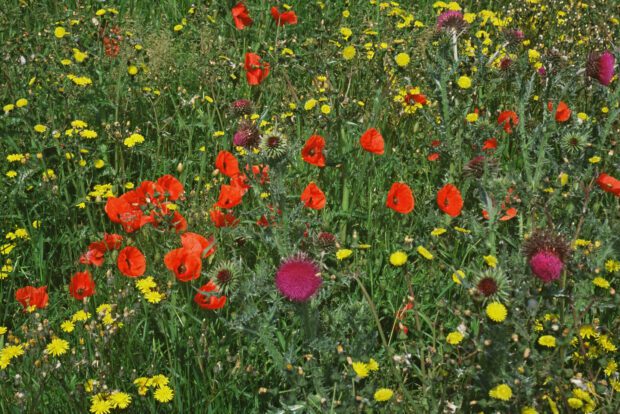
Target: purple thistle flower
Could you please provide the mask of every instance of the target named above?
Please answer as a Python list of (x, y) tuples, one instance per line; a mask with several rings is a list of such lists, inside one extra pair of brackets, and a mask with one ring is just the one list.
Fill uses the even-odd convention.
[(553, 281), (559, 279), (564, 266), (564, 264), (558, 256), (552, 252), (543, 251), (534, 255), (529, 262), (530, 267), (535, 276), (542, 280), (545, 284)]
[(594, 52), (589, 55), (586, 70), (586, 74), (591, 77), (598, 80), (602, 85), (607, 86), (609, 85), (614, 75), (615, 58), (613, 54), (607, 51), (602, 53)]
[(545, 283), (551, 282), (560, 278), (564, 266), (570, 255), (570, 248), (564, 240), (562, 236), (550, 230), (536, 230), (529, 239), (526, 240), (523, 247), (526, 255), (529, 261), (530, 268), (536, 277), (540, 279)]
[(253, 122), (246, 120), (241, 120), (239, 124), (238, 128), (233, 137), (233, 144), (236, 146), (241, 146), (248, 149), (252, 148), (257, 146), (260, 135), (258, 130), (256, 126)]
[(240, 116), (252, 114), (251, 113), (253, 109), (253, 105), (252, 102), (246, 99), (240, 99), (233, 102), (230, 107), (232, 113), (236, 116)]
[(449, 10), (443, 12), (438, 16), (437, 21), (437, 30), (451, 30), (459, 31), (465, 28), (466, 24), (467, 24), (463, 18), (463, 13), (456, 11)]
[(276, 274), (275, 281), (276, 286), (280, 293), (290, 300), (297, 302), (306, 302), (311, 296), (315, 294), (322, 283), (318, 266), (304, 254), (298, 254), (283, 261), (280, 266)]

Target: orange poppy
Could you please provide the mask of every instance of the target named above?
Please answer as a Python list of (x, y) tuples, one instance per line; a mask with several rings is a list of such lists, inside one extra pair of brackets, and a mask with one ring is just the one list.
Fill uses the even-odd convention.
[(306, 207), (313, 209), (319, 210), (325, 207), (326, 201), (325, 195), (319, 187), (312, 181), (304, 190), (301, 195), (301, 200)]
[(440, 209), (444, 212), (452, 217), (456, 217), (460, 215), (463, 207), (463, 200), (460, 192), (457, 187), (451, 184), (446, 184), (443, 188), (438, 191), (437, 196), (437, 203)]
[(214, 207), (210, 210), (209, 215), (210, 213), (210, 218), (215, 227), (219, 228), (224, 227), (233, 227), (237, 225), (239, 221), (233, 214), (229, 213), (223, 213), (220, 208), (214, 205)]
[(31, 286), (27, 286), (16, 290), (15, 297), (18, 302), (23, 306), (24, 310), (28, 310), (28, 308), (33, 307), (36, 309), (41, 309), (47, 307), (48, 301), (47, 286), (43, 286), (38, 288)]
[(184, 249), (185, 247), (188, 251), (196, 253), (203, 258), (205, 258), (213, 254), (216, 250), (215, 245), (215, 240), (213, 236), (211, 236), (207, 239), (201, 235), (192, 232), (188, 232), (181, 235), (181, 242)]
[(301, 151), (302, 159), (306, 162), (313, 165), (320, 167), (325, 167), (325, 155), (323, 154), (323, 150), (325, 146), (325, 141), (323, 137), (319, 135), (312, 135), (306, 142), (304, 146)]
[(230, 209), (236, 206), (241, 203), (242, 199), (242, 190), (238, 186), (228, 185), (222, 185), (220, 191), (219, 197), (216, 206), (221, 208)]
[(70, 282), (69, 289), (71, 296), (78, 300), (82, 300), (86, 297), (92, 296), (95, 292), (95, 283), (88, 271), (75, 273)]
[(156, 183), (163, 192), (163, 194), (167, 200), (174, 201), (178, 199), (182, 196), (184, 192), (184, 188), (182, 184), (178, 179), (171, 175), (164, 175), (158, 179)]
[(118, 250), (120, 249), (123, 238), (121, 235), (116, 234), (112, 233), (113, 234), (104, 233), (104, 238), (103, 242), (105, 243), (107, 250)]
[(221, 296), (217, 296), (218, 291), (217, 285), (213, 281), (209, 281), (208, 283), (200, 287), (197, 293), (194, 298), (195, 303), (197, 303), (200, 308), (205, 309), (214, 310), (222, 308), (226, 304), (227, 297), (223, 295)]
[[(105, 211), (112, 222), (121, 224), (124, 230), (129, 233), (133, 232), (139, 229), (147, 223), (152, 222), (153, 218), (151, 216), (145, 215), (139, 207), (135, 207), (128, 202), (129, 197), (124, 197), (128, 194), (125, 194), (119, 198), (113, 197), (109, 197), (106, 202)], [(129, 195), (135, 197), (135, 192)]]
[(231, 11), (235, 25), (237, 29), (241, 30), (253, 24), (253, 20), (250, 18), (249, 13), (247, 8), (243, 2), (239, 2), (233, 7)]
[(375, 154), (380, 155), (384, 154), (384, 140), (381, 134), (374, 128), (370, 128), (360, 137), (360, 143), (363, 149), (367, 151)]
[(492, 138), (485, 141), (482, 147), (483, 150), (491, 150), (496, 149), (498, 145), (497, 140), (498, 139)]
[(256, 54), (248, 52), (245, 56), (245, 62), (244, 66), (246, 73), (246, 78), (249, 85), (258, 85), (268, 76), (270, 69), (270, 65), (262, 60), (260, 56)]
[(238, 162), (234, 155), (227, 151), (222, 150), (218, 154), (216, 158), (215, 165), (218, 170), (225, 175), (229, 177), (233, 177), (240, 173)]
[(404, 183), (395, 182), (392, 185), (387, 195), (386, 206), (395, 211), (403, 214), (407, 214), (414, 210), (415, 203), (415, 199), (409, 186)]
[(93, 265), (98, 267), (103, 265), (104, 261), (104, 253), (108, 250), (106, 244), (103, 242), (95, 242), (90, 244), (86, 253), (84, 253), (79, 259), (79, 263), (87, 265)]
[(512, 127), (518, 125), (519, 121), (517, 114), (513, 111), (502, 111), (499, 115), (497, 121), (498, 124), (503, 126), (504, 131), (509, 134), (513, 133), (512, 132)]
[(296, 15), (294, 11), (287, 11), (283, 13), (280, 13), (278, 7), (271, 7), (271, 14), (274, 20), (278, 26), (283, 26), (286, 24), (293, 25), (297, 24), (298, 20)]
[(620, 197), (620, 180), (617, 179), (605, 173), (601, 173), (598, 177), (596, 181), (600, 188), (606, 192), (613, 194), (617, 197)]
[(164, 263), (166, 267), (173, 272), (179, 281), (185, 282), (197, 279), (200, 275), (202, 267), (202, 262), (199, 252), (185, 248), (178, 248), (167, 253), (164, 258)]
[[(568, 108), (567, 104), (562, 101), (560, 101), (557, 108), (555, 115), (555, 120), (558, 122), (565, 122), (569, 120), (571, 116), (572, 111)], [(552, 102), (550, 100), (547, 105), (549, 111), (552, 112), (554, 107)]]
[(121, 250), (117, 259), (117, 265), (121, 273), (130, 277), (138, 277), (144, 275), (146, 268), (146, 259), (142, 252), (137, 247), (129, 246)]

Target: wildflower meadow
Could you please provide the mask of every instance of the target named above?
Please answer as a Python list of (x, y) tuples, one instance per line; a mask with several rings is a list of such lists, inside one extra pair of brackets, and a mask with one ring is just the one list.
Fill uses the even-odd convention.
[(617, 63), (620, 53), (620, 3), (610, 0), (435, 1), (315, 0), (283, 2), (276, 0), (2, 0), (0, 14), (0, 413), (517, 413), (620, 413), (620, 159), (620, 86)]

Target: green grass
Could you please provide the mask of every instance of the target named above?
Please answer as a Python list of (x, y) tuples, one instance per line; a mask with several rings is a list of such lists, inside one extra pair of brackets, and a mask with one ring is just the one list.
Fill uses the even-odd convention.
[[(618, 177), (618, 80), (605, 88), (580, 73), (591, 50), (612, 50), (618, 37), (620, 10), (601, 1), (514, 5), (503, 2), (460, 2), (465, 12), (495, 11), (508, 28), (520, 28), (529, 42), (507, 46), (513, 63), (505, 72), (489, 64), (489, 56), (505, 42), (504, 27), (482, 22), (481, 14), (458, 39), (458, 60), (454, 59), (450, 36), (434, 31), (437, 11), (429, 1), (383, 7), (369, 2), (292, 2), (300, 23), (277, 28), (268, 12), (273, 2), (247, 2), (255, 25), (240, 31), (235, 28), (229, 11), (236, 2), (202, 2), (176, 1), (120, 1), (102, 17), (95, 14), (101, 2), (9, 1), (0, 12), (0, 105), (26, 98), (29, 104), (0, 116), (0, 170), (1, 236), (24, 228), (29, 236), (5, 241), (15, 247), (0, 260), (12, 268), (0, 282), (0, 326), (9, 328), (0, 345), (26, 344), (25, 352), (0, 371), (0, 412), (89, 411), (95, 394), (119, 390), (133, 397), (127, 412), (394, 412), (485, 412), (520, 412), (526, 406), (548, 413), (554, 403), (566, 413), (580, 381), (591, 386), (589, 394), (594, 412), (618, 412), (620, 405), (613, 383), (619, 374), (603, 372), (619, 355), (601, 342), (605, 334), (618, 346), (618, 271), (612, 265), (620, 259), (618, 198), (601, 190), (595, 180), (602, 171)], [(162, 262), (167, 252), (180, 246), (178, 234), (149, 226), (128, 235), (104, 213), (105, 198), (90, 195), (95, 185), (110, 184), (114, 196), (170, 173), (184, 185), (187, 198), (177, 204), (193, 233), (216, 236), (217, 253), (204, 261), (201, 279), (180, 283)], [(166, 299), (152, 305), (116, 267), (116, 252), (107, 253), (103, 267), (90, 267), (97, 293), (82, 303), (69, 296), (70, 276), (87, 268), (78, 258), (105, 233), (118, 233), (147, 256), (147, 270)], [(208, 214), (228, 178), (213, 170), (220, 150), (229, 150), (245, 165), (269, 164), (269, 182), (262, 184), (248, 173), (252, 187), (234, 210), (239, 226), (216, 229)], [(560, 280), (546, 286), (533, 277), (522, 251), (524, 240), (538, 228), (551, 228), (568, 242), (587, 240), (574, 248)], [(237, 99), (251, 99), (262, 133), (275, 129), (289, 138), (284, 157), (270, 160), (264, 153), (238, 152), (231, 143), (239, 122), (228, 107)], [(321, 266), (323, 285), (312, 301), (299, 305), (286, 300), (275, 288), (274, 275), (282, 259), (303, 251)], [(200, 310), (192, 298), (218, 264), (237, 261), (241, 272), (223, 310)], [(478, 279), (488, 274), (509, 282), (499, 300), (509, 308), (507, 321), (495, 324), (484, 314), (488, 302), (475, 287)], [(411, 214), (401, 215), (384, 206), (392, 182), (405, 182), (412, 188), (417, 205)], [(49, 287), (49, 306), (28, 314), (15, 299), (15, 290), (28, 285)], [(461, 215), (453, 219), (437, 208), (436, 193), (447, 182), (458, 186), (465, 204)], [(168, 404), (153, 399), (154, 387), (141, 397), (135, 378), (167, 375), (175, 395)], [(302, 161), (299, 150), (313, 133), (325, 136), (327, 167), (318, 168)], [(242, 61), (249, 50), (271, 64), (269, 76), (258, 87), (247, 84)], [(408, 115), (394, 98), (406, 87), (419, 87), (430, 103)], [(303, 207), (298, 198), (309, 182), (316, 182), (327, 196), (326, 208), (316, 211)], [(384, 156), (362, 151), (358, 137), (371, 126), (379, 129), (385, 140)], [(118, 57), (105, 55), (100, 32), (118, 26), (123, 39)], [(568, 123), (556, 122), (546, 103), (565, 101), (573, 112)], [(70, 342), (70, 352), (57, 358), (43, 352), (54, 335)], [(520, 121), (508, 135), (495, 120), (502, 110), (514, 110)], [(381, 367), (364, 379), (357, 378), (350, 363), (372, 359)], [(87, 122), (98, 138), (86, 139), (65, 133), (77, 119)], [(68, 334), (59, 326), (82, 308), (92, 315)], [(507, 402), (489, 397), (489, 391), (499, 384), (509, 384), (514, 396)], [(494, 161), (472, 176), (470, 161), (481, 154)], [(338, 247), (326, 248), (316, 241), (320, 231), (335, 234)], [(527, 50), (538, 50), (548, 76), (539, 76)], [(105, 325), (96, 308), (111, 303), (114, 323)], [(376, 389), (391, 388), (396, 395), (386, 403), (373, 400)], [(390, 265), (390, 254), (402, 250), (410, 257), (403, 267)], [(459, 345), (447, 344), (446, 335), (460, 328), (467, 334)], [(548, 350), (536, 343), (543, 333), (556, 337), (557, 347)], [(145, 142), (129, 149), (122, 141), (133, 133), (144, 135)], [(93, 85), (79, 88), (66, 75), (89, 76)], [(516, 218), (501, 222), (504, 202), (517, 209)], [(404, 51), (412, 58), (406, 68), (397, 67), (393, 57)], [(584, 324), (596, 327), (599, 339), (579, 337)], [(472, 78), (472, 89), (460, 89), (455, 82), (462, 74)], [(342, 58), (342, 48), (352, 44), (357, 54), (350, 62)], [(493, 153), (480, 149), (493, 136), (499, 145)], [(74, 62), (73, 47), (89, 54), (83, 63)], [(581, 136), (586, 144), (570, 149), (570, 134)], [(452, 275), (459, 269), (467, 275), (461, 285), (453, 283)], [(336, 249), (352, 249), (350, 258), (337, 260)], [(594, 286), (595, 276), (605, 277), (611, 289)], [(399, 320), (396, 313), (409, 301), (414, 306)], [(415, 250), (422, 245), (434, 255), (429, 261)], [(53, 35), (57, 25), (70, 32), (60, 40)], [(9, 154), (24, 154), (24, 161), (9, 163)], [(339, 28), (349, 27), (354, 34), (345, 41)], [(309, 99), (321, 100), (313, 110), (303, 109)], [(495, 269), (484, 261), (490, 254), (499, 260)], [(273, 223), (265, 227), (255, 224), (264, 215)], [(475, 123), (464, 119), (476, 110), (480, 117)], [(36, 123), (48, 127), (44, 134), (33, 131)], [(129, 65), (138, 67), (138, 75), (128, 75)], [(579, 364), (573, 352), (582, 353), (586, 361)], [(96, 380), (93, 390), (84, 389), (88, 380)], [(329, 115), (319, 111), (322, 104), (330, 105)], [(444, 235), (431, 235), (436, 228), (446, 228)], [(481, 209), (489, 211), (491, 220), (482, 219)], [(398, 27), (412, 13), (410, 26)], [(557, 177), (568, 174), (565, 186)]]

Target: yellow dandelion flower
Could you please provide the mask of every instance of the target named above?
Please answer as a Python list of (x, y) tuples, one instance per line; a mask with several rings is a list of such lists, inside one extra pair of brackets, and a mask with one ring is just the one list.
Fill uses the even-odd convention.
[(556, 347), (556, 338), (550, 335), (543, 335), (537, 340), (538, 344), (545, 347), (552, 348)]
[(353, 362), (352, 367), (354, 371), (359, 378), (365, 378), (369, 375), (369, 371), (370, 371), (369, 367), (366, 363), (360, 362)]
[(484, 260), (488, 266), (494, 268), (496, 267), (498, 263), (498, 259), (494, 256), (492, 255), (483, 256), (483, 258)]
[(166, 386), (158, 387), (154, 394), (154, 397), (158, 402), (163, 403), (167, 403), (171, 401), (172, 400), (174, 396), (174, 392), (170, 387)]
[(489, 318), (495, 322), (501, 323), (506, 319), (507, 315), (507, 311), (506, 307), (502, 304), (498, 302), (493, 302), (488, 304), (486, 308), (486, 314)]
[(434, 228), (432, 232), (431, 231), (431, 235), (437, 237), (447, 232), (448, 231), (444, 228)]
[(0, 335), (4, 335), (8, 330), (9, 329), (5, 326), (0, 326)]
[(371, 371), (375, 371), (375, 372), (379, 370), (379, 365), (376, 360), (375, 361), (372, 357), (367, 364), (369, 370)]
[(353, 252), (351, 249), (339, 249), (336, 253), (336, 258), (339, 260), (343, 260), (351, 256)]
[(75, 326), (73, 322), (70, 320), (66, 320), (61, 324), (61, 328), (64, 332), (69, 333), (70, 333), (74, 330)]
[(66, 30), (62, 27), (58, 26), (60, 27), (56, 27), (54, 31), (54, 36), (59, 39), (64, 37), (66, 34)]
[(460, 285), (465, 277), (465, 274), (463, 270), (459, 269), (457, 271), (452, 274), (452, 279), (454, 282), (455, 283)]
[(396, 55), (395, 60), (396, 64), (400, 67), (405, 67), (409, 64), (410, 60), (410, 56), (406, 53), (400, 53)]
[(464, 337), (460, 332), (456, 331), (449, 333), (446, 337), (446, 342), (451, 345), (458, 345), (464, 338)]
[(396, 251), (390, 255), (390, 263), (394, 266), (398, 266), (396, 267), (402, 266), (407, 262), (408, 258), (407, 254), (404, 252), (400, 251)]
[(69, 350), (69, 345), (68, 341), (58, 338), (54, 338), (46, 347), (46, 352), (54, 356), (60, 356), (65, 354)]
[(512, 389), (506, 384), (500, 384), (489, 391), (489, 396), (492, 398), (504, 401), (509, 401), (512, 397)]
[(389, 400), (393, 397), (393, 393), (394, 394), (392, 390), (387, 388), (381, 388), (376, 391), (374, 395), (374, 399), (379, 402), (384, 402)]
[(462, 89), (467, 89), (471, 88), (472, 84), (472, 79), (467, 76), (461, 76), (457, 81), (457, 85)]
[(468, 122), (473, 123), (477, 121), (479, 117), (480, 116), (476, 113), (469, 113), (468, 115), (467, 113), (466, 119)]
[(420, 245), (420, 246), (417, 247), (417, 252), (426, 259), (428, 260), (432, 260), (434, 256), (433, 255), (433, 254), (424, 247)]
[(164, 298), (165, 300), (165, 294), (155, 291), (150, 291), (146, 293), (145, 292), (144, 296), (146, 300), (150, 303), (155, 304), (160, 303)]
[(354, 46), (348, 46), (344, 48), (342, 52), (342, 55), (345, 60), (350, 60), (354, 58), (356, 54), (356, 50)]
[(132, 400), (130, 395), (126, 393), (122, 392), (115, 391), (110, 394), (109, 399), (113, 406), (113, 408), (125, 409), (130, 405)]
[(34, 127), (34, 131), (38, 133), (44, 133), (47, 129), (48, 128), (44, 125), (40, 124), (36, 124)]
[(598, 287), (604, 289), (609, 289), (610, 287), (610, 283), (605, 278), (601, 277), (595, 277), (592, 281), (593, 284)]
[(103, 399), (93, 399), (90, 409), (89, 408), (90, 413), (95, 414), (109, 414), (111, 409), (113, 408), (112, 405), (113, 405), (111, 401)]

